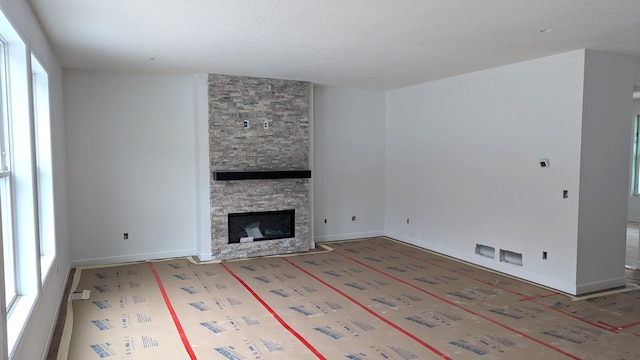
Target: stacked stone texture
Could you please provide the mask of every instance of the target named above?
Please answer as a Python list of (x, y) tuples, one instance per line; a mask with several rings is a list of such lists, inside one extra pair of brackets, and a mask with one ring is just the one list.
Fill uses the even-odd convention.
[[(209, 117), (210, 145), (214, 146), (211, 151), (210, 166), (212, 170), (247, 171), (272, 170), (308, 170), (309, 146), (309, 121), (308, 117), (309, 97), (309, 86), (307, 82), (285, 80), (217, 75), (209, 75)], [(243, 125), (244, 120), (249, 120), (249, 128), (244, 130)], [(264, 120), (269, 122), (269, 129), (263, 129)]]
[[(219, 75), (210, 74), (209, 79), (209, 133), (210, 165), (211, 171), (257, 171), (280, 170), (309, 170), (309, 82)], [(211, 230), (212, 258), (221, 260), (297, 252), (308, 250), (310, 245), (309, 228), (309, 179), (246, 180), (240, 181), (214, 181), (210, 173)], [(286, 210), (295, 208), (295, 238), (228, 244), (228, 232), (227, 213)], [(243, 126), (245, 120), (249, 120), (249, 128), (245, 130)], [(269, 128), (264, 130), (263, 121), (269, 121)]]

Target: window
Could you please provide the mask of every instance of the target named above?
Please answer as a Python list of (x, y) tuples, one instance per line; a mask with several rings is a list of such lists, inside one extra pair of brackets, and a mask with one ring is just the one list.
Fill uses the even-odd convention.
[(13, 205), (12, 207), (10, 157), (9, 127), (7, 107), (8, 102), (7, 91), (6, 54), (6, 41), (0, 38), (0, 134), (0, 218), (0, 222), (3, 248), (5, 301), (5, 308), (11, 308), (16, 296), (15, 257), (12, 219)]
[(2, 12), (0, 10), (0, 220), (2, 243), (3, 277), (0, 277), (6, 296), (0, 298), (5, 322), (0, 322), (0, 334), (6, 334), (6, 348), (2, 347), (0, 357), (5, 358), (11, 353), (37, 300), (55, 255), (55, 242), (50, 128), (49, 83), (47, 72)]
[(639, 143), (640, 121), (640, 115), (636, 115), (634, 121), (633, 145), (632, 146), (632, 160), (631, 183), (631, 194), (635, 196), (640, 196), (640, 188), (639, 184), (640, 174), (640, 162)]
[(39, 229), (38, 233), (40, 250), (41, 275), (44, 279), (51, 266), (55, 253), (55, 242), (53, 196), (53, 187), (51, 153), (49, 95), (49, 82), (47, 72), (34, 55), (31, 55), (33, 112), (35, 134), (36, 176)]

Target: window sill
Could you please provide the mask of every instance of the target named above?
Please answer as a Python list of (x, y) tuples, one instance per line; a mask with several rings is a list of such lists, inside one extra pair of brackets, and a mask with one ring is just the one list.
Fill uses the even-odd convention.
[(7, 342), (9, 357), (10, 358), (27, 322), (36, 300), (37, 296), (35, 295), (28, 296), (21, 296), (16, 299), (16, 302), (7, 319)]
[(52, 265), (55, 259), (55, 256), (41, 256), (40, 260), (41, 262), (41, 277), (43, 284), (46, 282), (47, 275), (48, 275)]

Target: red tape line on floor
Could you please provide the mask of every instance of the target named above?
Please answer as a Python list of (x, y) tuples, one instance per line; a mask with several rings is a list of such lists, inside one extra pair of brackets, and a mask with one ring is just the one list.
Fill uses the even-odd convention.
[(510, 331), (559, 353), (573, 359), (579, 360), (580, 358), (564, 351), (559, 348), (532, 337), (509, 326), (494, 320), (488, 317), (446, 299), (421, 288), (401, 279), (377, 269), (363, 262), (334, 250), (334, 253), (352, 261), (358, 264), (374, 271), (397, 281), (415, 289), (450, 305), (465, 311)]
[(159, 276), (152, 262), (148, 262), (149, 265), (159, 288), (163, 297), (166, 306), (172, 318), (186, 351), (189, 355), (192, 360), (196, 360), (197, 358), (186, 336), (181, 324), (169, 299), (165, 289)]
[(301, 335), (297, 332), (290, 326), (268, 305), (258, 294), (254, 292), (252, 288), (246, 283), (229, 268), (223, 263), (219, 264), (232, 276), (246, 288), (252, 295), (257, 301), (259, 301), (264, 308), (287, 330), (294, 336), (312, 352), (319, 359), (327, 360), (326, 358)]
[(640, 321), (636, 321), (638, 322), (635, 322), (617, 327), (620, 329), (626, 329), (640, 325)]
[[(404, 252), (382, 244), (376, 244), (376, 245), (385, 249), (405, 256), (412, 259), (426, 263), (437, 268), (445, 270), (453, 273), (457, 275), (461, 276), (477, 281), (504, 291), (513, 294), (520, 296), (528, 296), (521, 293), (513, 290), (496, 285), (488, 281), (483, 280), (472, 277), (462, 272), (443, 266), (432, 261), (411, 255)], [(550, 295), (555, 295), (554, 293)]]
[(319, 282), (333, 290), (349, 300), (380, 320), (417, 342), (439, 356), (444, 359), (452, 359), (434, 347), (402, 328), (400, 326), (381, 316), (377, 313), (350, 296), (309, 272), (296, 264), (285, 258), (281, 259), (285, 261)]
[(525, 295), (493, 284), (487, 281), (482, 280), (449, 268), (441, 266), (424, 259), (419, 258), (391, 248), (382, 244), (376, 244), (379, 246), (388, 250), (398, 253), (415, 260), (424, 262), (437, 267), (467, 278), (473, 280), (516, 295), (525, 296), (518, 301), (529, 301), (579, 321), (606, 331), (617, 333), (616, 329), (606, 327), (580, 317), (568, 313), (536, 300), (560, 294), (558, 292), (554, 292), (545, 295), (533, 296), (528, 297)]

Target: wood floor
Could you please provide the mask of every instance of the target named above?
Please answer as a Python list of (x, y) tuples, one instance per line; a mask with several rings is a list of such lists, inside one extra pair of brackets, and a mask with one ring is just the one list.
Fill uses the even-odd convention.
[[(626, 264), (638, 264), (638, 245), (640, 241), (640, 229), (639, 224), (629, 223), (627, 233)], [(66, 317), (66, 301), (61, 307), (53, 337), (50, 346), (47, 358), (47, 360), (56, 360), (62, 333)], [(640, 284), (640, 270), (635, 270), (627, 268), (626, 275), (629, 283)], [(68, 279), (65, 294), (69, 293), (75, 269), (71, 269)]]
[[(59, 347), (62, 335), (67, 313), (67, 304), (65, 300), (61, 305), (59, 312), (57, 321), (56, 325), (49, 348), (48, 354), (46, 360), (56, 360)], [(65, 298), (70, 292), (71, 287), (75, 273), (76, 268), (72, 268), (67, 279), (65, 291)]]
[(336, 359), (341, 358), (460, 359), (558, 359), (563, 358), (640, 359), (640, 290), (615, 292), (577, 301), (555, 291), (519, 281), (386, 238), (369, 238), (353, 241), (327, 243), (330, 250), (297, 256), (255, 258), (244, 261), (217, 263), (194, 263), (185, 258), (76, 270), (78, 289), (91, 289), (91, 299), (72, 301), (74, 330), (69, 339), (64, 339), (59, 351), (69, 360), (84, 360), (96, 357), (150, 359), (250, 359)]

